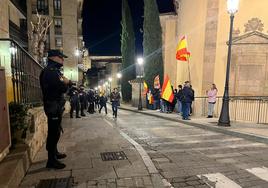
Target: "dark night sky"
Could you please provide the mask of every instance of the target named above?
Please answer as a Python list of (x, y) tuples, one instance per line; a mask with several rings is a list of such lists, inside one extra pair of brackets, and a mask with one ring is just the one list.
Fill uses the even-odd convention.
[[(84, 40), (88, 49), (89, 47), (89, 53), (92, 55), (120, 55), (120, 39), (121, 27), (120, 23), (121, 19), (121, 0), (84, 0), (83, 19), (83, 30)], [(136, 38), (136, 53), (141, 55), (142, 51), (142, 34), (140, 30), (143, 26), (143, 0), (129, 0), (132, 15)], [(173, 11), (173, 0), (158, 0), (158, 4), (160, 13), (170, 12)]]

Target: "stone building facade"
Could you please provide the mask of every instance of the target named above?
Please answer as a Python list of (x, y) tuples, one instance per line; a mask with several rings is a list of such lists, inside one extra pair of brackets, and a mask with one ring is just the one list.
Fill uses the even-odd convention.
[[(163, 34), (163, 42), (164, 72), (169, 75), (173, 85), (178, 85), (189, 79), (188, 62), (177, 61), (175, 57), (177, 44), (179, 40), (183, 35), (187, 35), (188, 49), (191, 53), (190, 64), (191, 81), (197, 96), (204, 96), (212, 83), (216, 84), (219, 91), (219, 95), (223, 95), (226, 71), (227, 54), (230, 20), (227, 10), (226, 0), (175, 0), (176, 14), (160, 15)], [(231, 64), (230, 87), (230, 95), (243, 96), (247, 96), (251, 95), (258, 96), (268, 96), (267, 84), (268, 70), (268, 56), (267, 52), (268, 44), (267, 40), (268, 30), (268, 15), (264, 8), (268, 6), (268, 1), (264, 0), (260, 0), (252, 2), (251, 0), (242, 0), (240, 4), (238, 12), (235, 14), (233, 43)]]
[(64, 71), (64, 75), (73, 80), (74, 81), (78, 81), (79, 74), (79, 70), (78, 64), (82, 63), (81, 52), (78, 56), (75, 51), (82, 49), (83, 45), (82, 44), (83, 39), (82, 34), (82, 12), (83, 0), (27, 0), (27, 16), (29, 19), (28, 28), (31, 28), (30, 20), (34, 21), (38, 18), (36, 16), (37, 10), (40, 15), (49, 17), (52, 21), (52, 25), (50, 26), (47, 38), (46, 49), (60, 49), (69, 57), (65, 60)]

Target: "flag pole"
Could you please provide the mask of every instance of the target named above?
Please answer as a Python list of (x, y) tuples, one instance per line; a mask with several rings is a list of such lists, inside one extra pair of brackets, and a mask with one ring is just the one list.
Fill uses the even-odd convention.
[(191, 84), (191, 78), (190, 69), (189, 56), (187, 59), (188, 67), (189, 81)]

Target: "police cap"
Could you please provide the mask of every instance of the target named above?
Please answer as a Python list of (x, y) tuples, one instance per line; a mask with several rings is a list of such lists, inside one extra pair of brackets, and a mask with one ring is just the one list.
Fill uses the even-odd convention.
[(48, 57), (51, 57), (56, 56), (64, 58), (68, 58), (68, 56), (67, 56), (60, 51), (61, 50), (56, 49), (52, 49), (48, 51)]

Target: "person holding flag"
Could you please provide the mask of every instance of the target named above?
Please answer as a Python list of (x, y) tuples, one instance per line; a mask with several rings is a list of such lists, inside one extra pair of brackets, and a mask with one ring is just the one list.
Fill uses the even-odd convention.
[(174, 98), (174, 94), (173, 89), (171, 85), (170, 80), (168, 76), (169, 75), (166, 75), (164, 81), (162, 88), (161, 98), (167, 102), (169, 102), (171, 104), (173, 102)]
[(160, 83), (160, 79), (159, 75), (157, 75), (154, 80), (154, 89), (152, 93), (153, 97), (153, 109), (155, 110), (159, 110), (160, 106), (160, 90), (161, 86)]

